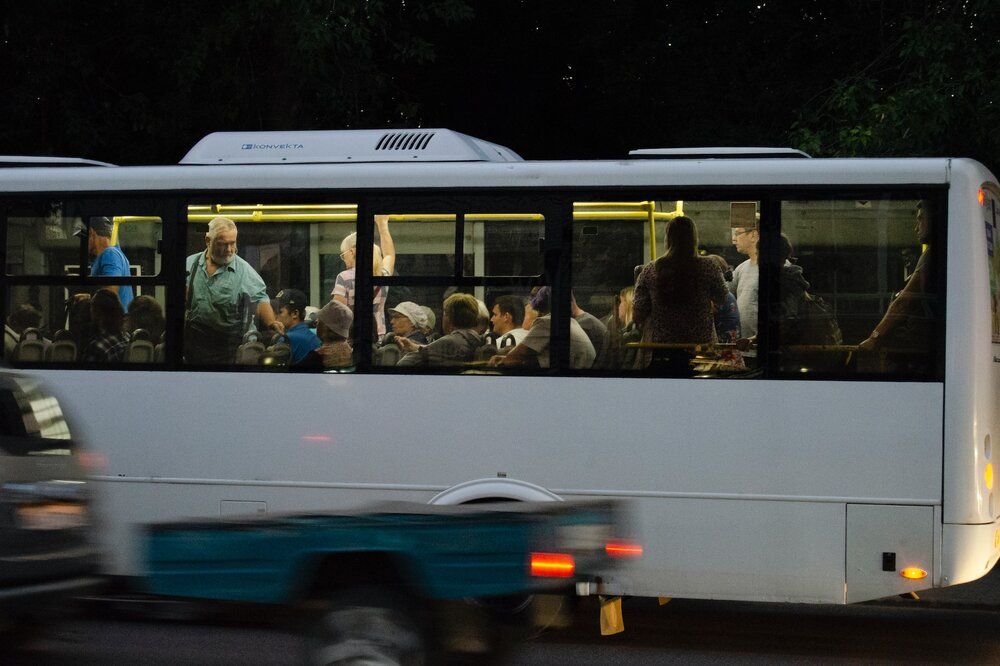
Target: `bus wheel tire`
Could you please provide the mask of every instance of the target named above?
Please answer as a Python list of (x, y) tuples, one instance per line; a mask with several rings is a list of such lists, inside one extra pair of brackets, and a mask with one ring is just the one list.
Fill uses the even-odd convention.
[(322, 614), (307, 642), (307, 663), (318, 665), (379, 665), (422, 666), (426, 660), (426, 642), (424, 633), (404, 597), (388, 589), (373, 587), (351, 589), (335, 595), (328, 610)]

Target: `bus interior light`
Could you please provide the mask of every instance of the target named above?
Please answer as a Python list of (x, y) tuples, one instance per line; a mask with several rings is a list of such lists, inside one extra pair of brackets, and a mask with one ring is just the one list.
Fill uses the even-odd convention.
[(905, 578), (911, 580), (919, 580), (925, 578), (927, 575), (927, 571), (918, 567), (906, 567), (900, 571), (900, 575)]
[(639, 558), (643, 556), (643, 546), (637, 542), (623, 540), (609, 541), (605, 546), (605, 552), (610, 557), (620, 559), (628, 559)]
[(566, 578), (572, 577), (575, 572), (575, 561), (571, 554), (559, 553), (532, 552), (530, 556), (530, 575), (537, 577)]

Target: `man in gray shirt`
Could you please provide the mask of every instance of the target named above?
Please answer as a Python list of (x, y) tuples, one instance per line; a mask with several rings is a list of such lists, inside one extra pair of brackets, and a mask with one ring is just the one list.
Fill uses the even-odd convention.
[(758, 294), (759, 276), (758, 253), (759, 231), (757, 227), (740, 227), (731, 229), (732, 241), (737, 251), (750, 257), (733, 269), (733, 277), (730, 288), (735, 295), (740, 316), (741, 337), (746, 339), (756, 337), (758, 326)]
[(574, 296), (571, 292), (571, 315), (584, 331), (595, 350), (602, 349), (607, 331), (607, 327), (596, 317), (580, 308)]

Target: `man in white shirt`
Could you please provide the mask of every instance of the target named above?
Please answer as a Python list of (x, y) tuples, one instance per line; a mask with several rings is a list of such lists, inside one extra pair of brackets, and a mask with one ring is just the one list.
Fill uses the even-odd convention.
[(494, 336), (498, 349), (515, 346), (523, 341), (528, 332), (523, 326), (524, 314), (524, 303), (518, 296), (504, 295), (495, 300), (492, 310), (492, 315), (490, 319)]

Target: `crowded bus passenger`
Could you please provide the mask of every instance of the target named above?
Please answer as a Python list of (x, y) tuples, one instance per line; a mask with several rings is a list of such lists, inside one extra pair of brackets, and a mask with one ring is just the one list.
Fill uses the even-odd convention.
[(29, 328), (40, 329), (43, 314), (31, 304), (23, 304), (16, 307), (7, 318), (5, 325), (4, 348), (5, 358), (10, 358), (24, 330)]
[(502, 349), (520, 344), (529, 332), (522, 327), (525, 311), (524, 302), (520, 297), (512, 295), (504, 295), (495, 299), (493, 307), (491, 321), (493, 334), (497, 348)]
[(275, 300), (277, 305), (276, 318), (283, 325), (290, 350), (289, 364), (293, 366), (302, 363), (310, 352), (318, 348), (321, 343), (317, 336), (305, 321), (305, 315), (307, 304), (307, 298), (303, 291), (295, 289), (284, 289), (277, 294)]
[(904, 287), (890, 303), (884, 315), (867, 338), (858, 345), (859, 350), (870, 351), (883, 349), (913, 356), (916, 363), (926, 363), (927, 350), (933, 335), (934, 309), (936, 302), (934, 291), (932, 247), (932, 210), (928, 201), (918, 202), (915, 212), (915, 231), (918, 241), (926, 247), (920, 256), (913, 272), (908, 278)]
[(604, 342), (605, 336), (607, 332), (607, 328), (601, 320), (580, 308), (575, 298), (575, 296), (571, 291), (571, 315), (583, 329), (587, 336), (590, 340), (595, 350), (600, 350)]
[[(108, 217), (90, 217), (89, 228), (85, 231), (82, 227), (73, 234), (81, 238), (86, 232), (88, 242), (88, 253), (93, 262), (91, 266), (90, 277), (106, 277), (110, 276), (127, 277), (131, 275), (129, 260), (118, 245), (112, 245), (111, 240), (113, 233), (113, 223)], [(128, 285), (108, 285), (102, 288), (107, 289), (116, 294), (119, 298), (123, 311), (127, 311), (133, 298), (133, 288)]]
[(637, 349), (627, 347), (628, 343), (641, 341), (642, 333), (633, 320), (634, 287), (630, 286), (621, 290), (615, 297), (615, 307), (608, 319), (607, 332), (595, 362), (595, 367), (611, 369), (635, 369)]
[(437, 338), (436, 329), (437, 318), (433, 309), (426, 305), (422, 305), (421, 308), (426, 318), (426, 325), (420, 328), (428, 343)]
[(147, 331), (150, 340), (155, 343), (161, 341), (165, 328), (165, 320), (163, 308), (155, 298), (147, 295), (142, 295), (133, 299), (129, 306), (126, 316), (125, 325), (126, 331), (131, 332), (140, 329)]
[(237, 227), (231, 219), (219, 216), (210, 221), (205, 238), (206, 250), (187, 257), (186, 264), (188, 275), (184, 335), (184, 358), (187, 363), (208, 364), (232, 364), (245, 334), (254, 328), (253, 315), (259, 316), (264, 326), (283, 334), (283, 325), (276, 319), (267, 294), (265, 282), (248, 263), (237, 255)]
[(758, 315), (759, 265), (758, 258), (759, 228), (755, 226), (733, 228), (731, 232), (732, 242), (738, 252), (749, 257), (734, 269), (729, 288), (736, 298), (740, 321), (741, 337), (745, 339), (753, 338), (757, 335)]
[[(550, 368), (549, 344), (551, 328), (551, 289), (546, 286), (536, 290), (530, 301), (531, 312), (537, 313), (525, 338), (505, 356), (495, 356), (488, 361), (491, 366), (509, 367), (520, 366), (537, 366), (543, 368)], [(596, 357), (596, 352), (586, 333), (577, 321), (571, 317), (569, 322), (570, 344), (570, 367), (574, 369), (587, 369), (591, 367)]]
[(412, 301), (404, 301), (389, 309), (389, 322), (394, 338), (389, 344), (393, 343), (395, 338), (406, 338), (418, 344), (427, 344), (428, 341), (423, 331), (427, 325), (426, 315), (422, 307)]
[(459, 365), (473, 360), (476, 351), (482, 344), (482, 338), (475, 330), (479, 321), (479, 303), (475, 297), (466, 293), (454, 293), (444, 301), (442, 320), (443, 336), (424, 346), (406, 338), (397, 338), (396, 343), (405, 354), (398, 362), (397, 366), (440, 366)]
[(97, 290), (89, 300), (91, 316), (94, 327), (94, 336), (84, 350), (81, 359), (85, 362), (123, 362), (130, 340), (129, 336), (124, 330), (124, 315), (118, 295), (110, 290), (101, 288)]
[(353, 322), (353, 314), (350, 308), (339, 301), (332, 300), (318, 311), (316, 333), (321, 343), (319, 347), (310, 351), (296, 368), (321, 368), (328, 369), (347, 368), (354, 365), (353, 350), (348, 340)]
[[(648, 342), (687, 345), (712, 343), (717, 340), (713, 317), (713, 308), (724, 304), (728, 293), (721, 268), (713, 260), (698, 255), (697, 229), (694, 221), (685, 216), (678, 216), (667, 221), (664, 236), (665, 253), (660, 257), (642, 268), (635, 286), (633, 316), (637, 325), (644, 328), (643, 340)], [(691, 353), (684, 349), (663, 349), (651, 354), (658, 364), (667, 364), (673, 371), (686, 372)], [(643, 354), (641, 365), (646, 366), (648, 354)]]
[[(714, 323), (717, 337), (719, 342), (728, 343), (734, 343), (741, 337), (740, 316), (736, 295), (729, 291), (723, 304), (716, 309), (714, 315)], [(721, 255), (706, 255), (719, 266), (723, 273), (723, 277), (728, 286), (734, 278), (733, 269)]]
[(67, 328), (78, 350), (82, 350), (86, 348), (94, 334), (94, 325), (92, 320), (90, 304), (91, 296), (85, 293), (79, 293), (72, 296), (67, 300), (66, 307)]
[(491, 314), (485, 303), (481, 300), (477, 299), (478, 315), (477, 324), (475, 329), (478, 334), (483, 335), (487, 333), (490, 329), (490, 324)]
[[(357, 234), (352, 232), (342, 241), (340, 257), (344, 261), (346, 269), (337, 275), (331, 298), (340, 302), (354, 310), (356, 282), (356, 257)], [(393, 274), (396, 258), (396, 250), (389, 229), (389, 215), (376, 215), (374, 217), (381, 245), (373, 245), (373, 256), (372, 271), (374, 276), (389, 276)], [(378, 340), (386, 334), (385, 305), (388, 294), (388, 286), (378, 286), (374, 288), (373, 305), (373, 313), (375, 325), (375, 335)]]

